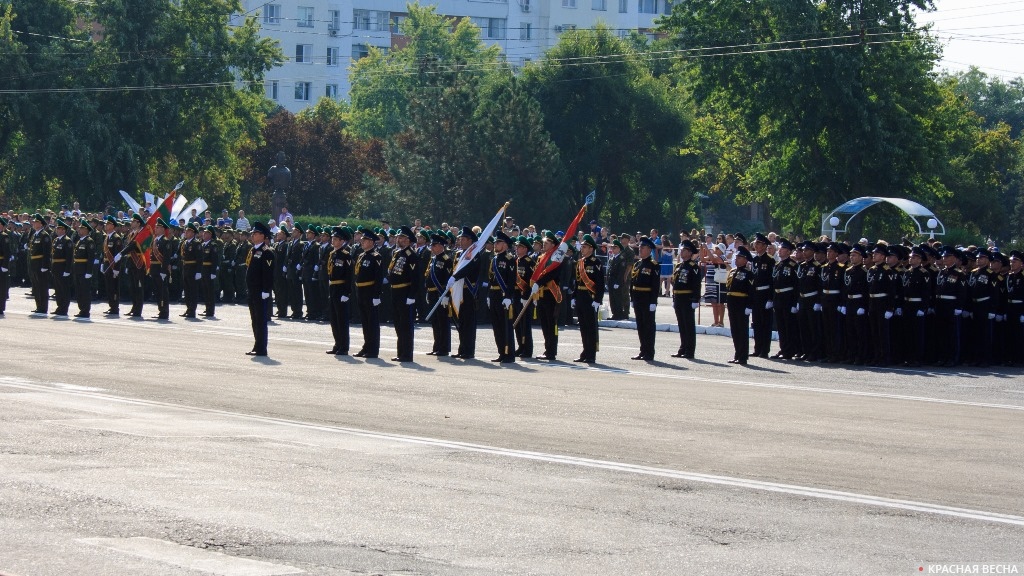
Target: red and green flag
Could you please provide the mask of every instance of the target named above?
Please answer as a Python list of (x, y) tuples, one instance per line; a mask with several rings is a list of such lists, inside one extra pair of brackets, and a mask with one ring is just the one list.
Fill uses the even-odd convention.
[(155, 233), (155, 227), (161, 218), (166, 222), (170, 219), (177, 193), (183, 185), (184, 181), (178, 183), (170, 193), (157, 208), (155, 212), (150, 216), (143, 227), (134, 238), (134, 244), (138, 247), (138, 251), (145, 264), (145, 270), (150, 268), (151, 250)]

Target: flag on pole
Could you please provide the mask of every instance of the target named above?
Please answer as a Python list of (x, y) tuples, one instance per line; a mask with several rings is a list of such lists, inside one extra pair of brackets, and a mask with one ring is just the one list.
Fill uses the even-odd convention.
[(584, 205), (566, 230), (565, 234), (560, 244), (556, 247), (552, 247), (542, 255), (538, 261), (531, 278), (531, 283), (536, 284), (544, 275), (558, 268), (565, 256), (568, 249), (567, 240), (574, 238), (578, 227), (586, 211), (588, 205), (592, 204), (596, 198), (596, 190), (590, 193), (585, 199)]
[[(472, 261), (475, 255), (483, 251), (488, 238), (490, 237), (500, 221), (502, 216), (509, 206), (510, 202), (506, 202), (497, 212), (493, 218), (481, 232), (477, 241), (462, 254), (453, 271), (453, 276)], [(463, 292), (465, 284), (465, 280), (459, 280), (452, 286), (451, 293), (451, 300), (453, 308), (457, 317), (463, 298)]]
[(175, 187), (148, 219), (145, 225), (138, 233), (133, 240), (138, 249), (145, 264), (145, 269), (148, 270), (150, 266), (151, 249), (155, 232), (155, 227), (159, 218), (163, 218), (166, 222), (170, 218), (175, 199), (177, 192), (183, 185), (184, 181), (178, 183)]

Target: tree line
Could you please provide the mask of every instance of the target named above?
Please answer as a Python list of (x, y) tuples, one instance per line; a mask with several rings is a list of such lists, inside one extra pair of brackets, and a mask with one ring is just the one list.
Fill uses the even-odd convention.
[[(79, 200), (84, 208), (118, 204), (117, 190), (163, 192), (182, 178), (213, 206), (268, 212), (270, 199), (264, 177), (278, 149), (285, 151), (295, 176), (290, 201), (291, 212), (406, 221), (477, 223), (510, 198), (513, 212), (542, 226), (557, 226), (572, 215), (592, 189), (599, 193), (591, 214), (616, 229), (690, 229), (707, 224), (743, 233), (766, 228), (813, 237), (828, 210), (856, 196), (903, 196), (929, 206), (942, 218), (953, 241), (976, 242), (986, 235), (1005, 243), (1024, 239), (1022, 139), (1024, 83), (989, 77), (977, 70), (953, 75), (934, 72), (942, 46), (914, 21), (914, 9), (930, 9), (925, 0), (841, 0), (825, 3), (802, 0), (688, 0), (659, 21), (656, 39), (636, 34), (624, 37), (604, 26), (565, 32), (543, 58), (517, 69), (506, 62), (498, 46), (487, 46), (471, 21), (446, 18), (431, 7), (410, 4), (401, 28), (406, 45), (386, 53), (375, 50), (352, 65), (349, 101), (326, 99), (294, 116), (264, 98), (263, 75), (284, 60), (279, 47), (259, 35), (259, 21), (235, 0), (180, 1), (162, 0), (0, 0), (0, 61), (7, 77), (0, 99), (0, 206), (31, 210)], [(894, 239), (911, 231), (909, 221), (894, 211), (874, 209), (857, 221), (854, 234)]]

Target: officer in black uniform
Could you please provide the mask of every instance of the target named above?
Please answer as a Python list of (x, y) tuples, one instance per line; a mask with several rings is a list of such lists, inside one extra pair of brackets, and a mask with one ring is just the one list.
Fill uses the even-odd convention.
[(827, 245), (826, 256), (826, 263), (819, 268), (821, 294), (820, 298), (821, 308), (822, 342), (823, 361), (830, 363), (840, 362), (845, 349), (843, 345), (842, 315), (839, 310), (842, 302), (845, 270), (846, 266), (840, 260), (845, 251), (845, 245), (836, 243)]
[[(246, 282), (247, 273), (245, 263), (245, 257), (249, 252), (253, 245), (250, 239), (250, 232), (247, 230), (240, 230), (236, 232), (236, 241), (237, 245), (236, 258), (233, 265), (235, 296), (235, 302), (240, 304), (248, 301), (247, 280)], [(264, 242), (266, 248), (273, 251), (272, 236), (266, 236)], [(274, 271), (278, 270), (276, 265)]]
[(73, 266), (74, 250), (73, 240), (68, 236), (69, 227), (63, 220), (58, 218), (56, 222), (55, 235), (51, 243), (50, 267), (56, 302), (56, 307), (53, 313), (56, 316), (67, 316), (72, 294), (72, 282), (71, 275)]
[(141, 248), (135, 240), (145, 223), (142, 217), (138, 214), (133, 214), (130, 223), (131, 229), (125, 240), (125, 246), (123, 250), (128, 257), (123, 264), (127, 277), (129, 294), (132, 304), (131, 310), (126, 316), (133, 317), (141, 317), (144, 297), (145, 262), (143, 258)]
[(751, 297), (756, 288), (755, 276), (748, 266), (752, 256), (746, 247), (741, 246), (736, 249), (735, 260), (735, 268), (729, 271), (726, 284), (727, 294), (727, 311), (729, 318), (731, 334), (734, 345), (734, 358), (728, 362), (742, 365), (746, 365), (749, 357)]
[[(683, 240), (680, 245), (680, 260), (676, 265), (672, 275), (673, 293), (673, 304), (680, 335), (680, 347), (672, 357), (693, 359), (695, 354), (696, 336), (695, 310), (699, 307), (702, 275), (694, 257), (697, 251), (695, 244), (689, 240)], [(762, 299), (761, 309), (768, 314), (769, 342), (770, 340), (770, 310), (763, 310), (766, 300)], [(772, 267), (768, 264), (765, 273), (770, 280)], [(755, 239), (755, 246), (759, 246), (759, 240)], [(756, 324), (755, 326), (755, 344), (756, 342)], [(765, 254), (770, 261), (775, 261)], [(767, 357), (767, 352), (765, 347), (765, 357)], [(764, 297), (771, 297), (765, 293)]]
[(287, 230), (282, 226), (278, 230), (275, 236), (275, 242), (273, 246), (275, 261), (273, 299), (277, 309), (276, 317), (284, 319), (288, 316), (289, 297), (287, 276), (288, 264), (287, 266), (289, 245)]
[(516, 263), (516, 288), (513, 300), (513, 318), (520, 318), (519, 323), (514, 326), (516, 341), (516, 346), (515, 356), (521, 358), (533, 358), (532, 320), (537, 308), (528, 309), (525, 314), (521, 314), (524, 307), (530, 306), (531, 289), (530, 285), (532, 276), (536, 265), (536, 257), (531, 252), (532, 246), (529, 240), (521, 235), (516, 239), (515, 248), (517, 256)]
[(897, 300), (897, 286), (900, 282), (897, 278), (897, 272), (886, 263), (889, 251), (888, 246), (879, 243), (873, 250), (873, 265), (868, 270), (868, 293), (869, 297), (868, 310), (871, 339), (874, 346), (872, 358), (872, 365), (883, 367), (890, 365), (890, 350), (891, 346), (890, 335), (890, 321), (895, 314), (895, 304)]
[(398, 362), (413, 362), (416, 299), (419, 287), (419, 263), (417, 254), (412, 244), (415, 240), (415, 235), (409, 226), (401, 226), (396, 237), (397, 247), (392, 254), (387, 276), (391, 291), (393, 317), (397, 340), (397, 356), (391, 359)]
[(605, 292), (604, 264), (596, 257), (597, 243), (591, 235), (585, 234), (581, 243), (580, 257), (575, 266), (576, 283), (575, 288), (575, 307), (579, 320), (579, 327), (582, 343), (582, 352), (574, 362), (582, 362), (591, 364), (596, 362), (596, 354), (599, 348), (598, 314), (602, 305)]
[(219, 275), (221, 291), (221, 302), (226, 303), (233, 303), (235, 298), (236, 291), (235, 280), (235, 269), (236, 261), (243, 259), (247, 254), (239, 251), (239, 246), (234, 236), (234, 230), (229, 227), (225, 227), (220, 233), (223, 244), (223, 248), (219, 270)]
[(972, 365), (980, 367), (988, 367), (991, 363), (991, 356), (993, 325), (995, 314), (998, 289), (996, 283), (996, 275), (989, 265), (991, 254), (986, 250), (979, 250), (977, 254), (977, 265), (971, 272), (967, 279), (970, 309), (974, 332), (973, 336), (974, 352)]
[(803, 258), (797, 268), (797, 286), (799, 295), (797, 309), (797, 317), (799, 325), (801, 352), (795, 359), (800, 359), (812, 362), (817, 362), (821, 355), (821, 336), (816, 317), (821, 308), (819, 301), (821, 283), (814, 257), (816, 250), (816, 244), (808, 241), (802, 244)]
[[(470, 261), (450, 277), (446, 285), (446, 290), (450, 289), (458, 280), (465, 280), (462, 302), (458, 310), (454, 310), (456, 315), (459, 338), (459, 345), (458, 352), (452, 357), (463, 359), (475, 359), (475, 352), (477, 321), (476, 298), (478, 282), (481, 272), (481, 254), (472, 254)], [(477, 240), (477, 235), (467, 226), (462, 229), (458, 239), (460, 249), (455, 256), (456, 264), (460, 262), (466, 250), (470, 249)]]
[(433, 310), (439, 299), (443, 300), (430, 319), (433, 335), (433, 348), (427, 355), (440, 356), (449, 356), (451, 348), (451, 340), (449, 299), (446, 293), (446, 287), (453, 270), (453, 258), (446, 250), (448, 239), (444, 234), (431, 234), (430, 258), (424, 272), (426, 279), (426, 300), (429, 310)]
[(494, 239), (494, 249), (491, 257), (487, 276), (489, 287), (487, 299), (493, 332), (499, 356), (491, 362), (515, 363), (515, 336), (513, 326), (513, 300), (515, 296), (515, 282), (516, 272), (515, 257), (509, 249), (512, 239), (499, 229)]
[(46, 227), (46, 221), (41, 214), (35, 213), (32, 218), (32, 230), (29, 234), (28, 246), (29, 268), (29, 277), (36, 306), (34, 313), (47, 314), (49, 302), (49, 275), (52, 238)]
[[(756, 288), (751, 297), (751, 320), (753, 328), (754, 340), (753, 356), (765, 358), (769, 357), (772, 338), (773, 309), (774, 305), (772, 287), (772, 277), (776, 262), (774, 258), (767, 253), (767, 247), (770, 243), (767, 237), (758, 232), (754, 238), (753, 244), (755, 255), (750, 263), (755, 279)], [(699, 293), (696, 300), (699, 302)]]
[(905, 364), (912, 367), (920, 366), (924, 358), (926, 337), (926, 320), (927, 310), (932, 306), (931, 297), (931, 288), (928, 274), (923, 265), (925, 257), (925, 251), (920, 248), (915, 248), (911, 251), (910, 260), (910, 268), (903, 272), (902, 278), (903, 290), (903, 311), (907, 326), (906, 342), (904, 347), (905, 353)]
[(319, 271), (320, 254), (316, 226), (311, 224), (306, 230), (306, 240), (302, 247), (301, 268), (301, 281), (306, 309), (305, 319), (314, 321), (320, 319), (322, 315), (320, 308), (321, 300), (317, 275)]
[(88, 220), (82, 218), (79, 224), (79, 238), (74, 242), (73, 271), (73, 282), (78, 309), (77, 318), (90, 318), (91, 306), (93, 294), (92, 281), (94, 269), (94, 263), (97, 257), (93, 235), (94, 231)]
[(270, 299), (273, 286), (274, 252), (267, 243), (270, 233), (266, 225), (257, 221), (253, 226), (252, 236), (254, 244), (245, 257), (246, 269), (246, 280), (250, 315), (255, 341), (253, 349), (247, 355), (263, 357), (268, 355), (268, 324), (270, 316)]
[(153, 291), (158, 307), (157, 319), (164, 320), (169, 319), (169, 303), (170, 299), (169, 286), (169, 281), (171, 273), (170, 262), (174, 253), (171, 239), (167, 235), (169, 228), (168, 223), (162, 218), (158, 218), (155, 228), (155, 237), (152, 243), (150, 269), (149, 274)]
[(380, 339), (380, 326), (378, 310), (381, 303), (382, 283), (384, 276), (384, 271), (379, 253), (374, 246), (378, 238), (371, 230), (364, 230), (361, 242), (362, 251), (356, 258), (354, 269), (354, 279), (359, 301), (360, 318), (363, 335), (363, 346), (354, 356), (358, 357), (375, 358), (379, 357)]
[(328, 279), (329, 297), (329, 316), (334, 344), (327, 354), (338, 355), (348, 355), (350, 344), (350, 301), (352, 286), (352, 276), (355, 259), (349, 244), (352, 238), (352, 231), (347, 227), (334, 227), (331, 237), (332, 249), (328, 256), (325, 273)]
[(655, 347), (656, 325), (655, 316), (660, 286), (660, 266), (652, 257), (655, 246), (654, 242), (647, 236), (640, 240), (639, 258), (633, 265), (631, 272), (631, 298), (633, 305), (638, 335), (640, 342), (640, 353), (631, 359), (651, 361), (654, 359)]
[(179, 251), (183, 278), (183, 290), (186, 309), (181, 316), (187, 318), (196, 318), (196, 312), (199, 296), (199, 285), (202, 275), (200, 271), (201, 261), (200, 243), (196, 237), (198, 226), (195, 222), (191, 222), (185, 226), (184, 238), (180, 245)]
[(302, 240), (303, 230), (299, 223), (295, 223), (291, 231), (291, 236), (288, 246), (286, 279), (288, 284), (289, 304), (292, 319), (299, 320), (303, 319), (302, 263), (305, 244)]
[(215, 318), (216, 300), (216, 283), (222, 252), (221, 247), (215, 239), (217, 232), (216, 226), (208, 225), (203, 232), (203, 241), (200, 246), (201, 282), (205, 306), (204, 317)]
[(779, 335), (779, 351), (772, 358), (790, 360), (799, 352), (799, 331), (796, 322), (798, 296), (797, 287), (798, 282), (797, 271), (798, 264), (790, 257), (796, 247), (787, 239), (781, 239), (778, 249), (780, 261), (775, 264), (772, 274), (773, 307), (776, 327)]
[[(560, 280), (561, 276), (561, 266), (569, 266), (564, 259), (561, 265), (553, 270), (549, 270), (541, 275), (531, 289), (532, 297), (535, 301), (537, 317), (541, 326), (544, 343), (544, 353), (536, 359), (555, 361), (557, 357), (558, 343), (558, 318), (563, 296)], [(543, 241), (543, 252), (546, 253), (559, 245), (560, 241), (554, 233), (547, 231)]]

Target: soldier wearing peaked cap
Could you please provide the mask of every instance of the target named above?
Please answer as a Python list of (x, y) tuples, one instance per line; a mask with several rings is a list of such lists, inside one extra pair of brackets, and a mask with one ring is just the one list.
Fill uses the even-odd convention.
[(926, 254), (924, 250), (915, 247), (910, 253), (909, 266), (902, 274), (902, 307), (906, 330), (904, 346), (905, 364), (913, 367), (920, 366), (925, 358), (926, 328), (927, 322), (926, 318), (927, 312), (932, 305), (932, 294), (929, 275), (924, 266)]
[(973, 328), (973, 349), (974, 353), (972, 365), (982, 367), (990, 366), (991, 360), (992, 336), (998, 293), (996, 275), (990, 266), (991, 254), (986, 250), (979, 250), (977, 254), (977, 266), (969, 273), (968, 280), (969, 306)]
[(303, 242), (303, 227), (296, 222), (292, 229), (287, 251), (286, 279), (288, 284), (289, 304), (292, 319), (299, 320), (303, 319), (303, 302), (302, 279), (303, 255), (305, 248), (305, 242)]
[[(555, 360), (557, 356), (558, 344), (558, 329), (557, 320), (559, 307), (563, 300), (563, 295), (559, 281), (561, 266), (568, 265), (564, 258), (563, 264), (554, 270), (545, 272), (532, 287), (532, 292), (535, 303), (537, 316), (541, 326), (544, 343), (544, 353), (536, 359), (549, 360)], [(545, 233), (543, 244), (543, 252), (554, 249), (561, 243), (556, 235), (549, 231)]]
[(139, 214), (133, 214), (130, 220), (130, 231), (125, 240), (125, 250), (128, 257), (124, 263), (132, 306), (130, 311), (127, 315), (131, 317), (141, 317), (144, 301), (144, 284), (146, 273), (145, 262), (141, 248), (136, 241), (137, 236), (141, 233), (145, 222)]
[(576, 290), (575, 294), (576, 308), (579, 319), (580, 333), (583, 346), (582, 354), (574, 362), (595, 363), (599, 347), (598, 314), (603, 302), (605, 288), (604, 267), (596, 255), (597, 243), (591, 235), (584, 234), (580, 249), (581, 253), (576, 265)]
[(256, 222), (253, 227), (252, 237), (255, 244), (249, 249), (245, 258), (246, 270), (246, 279), (250, 317), (254, 335), (254, 347), (247, 355), (262, 357), (268, 355), (268, 325), (271, 308), (270, 298), (273, 286), (274, 268), (274, 253), (269, 244), (270, 230), (261, 222)]
[(868, 310), (871, 339), (874, 345), (872, 364), (881, 367), (889, 366), (891, 362), (891, 321), (895, 314), (898, 291), (900, 285), (899, 274), (887, 261), (890, 249), (885, 245), (879, 243), (872, 252), (873, 264), (868, 270), (868, 291), (869, 295)]
[(524, 307), (530, 306), (531, 288), (531, 280), (536, 264), (536, 258), (531, 252), (532, 246), (529, 240), (524, 236), (520, 236), (515, 240), (516, 262), (516, 283), (515, 296), (513, 300), (513, 317), (521, 319), (514, 327), (516, 343), (515, 356), (519, 358), (533, 358), (533, 349), (532, 322), (535, 309), (528, 311), (520, 317)]
[(798, 283), (797, 269), (799, 265), (791, 257), (796, 247), (787, 239), (782, 239), (778, 247), (779, 261), (773, 268), (772, 277), (773, 307), (776, 325), (779, 337), (779, 351), (772, 358), (791, 360), (799, 353), (800, 337), (797, 321)]
[(640, 352), (631, 359), (651, 361), (654, 359), (656, 330), (655, 315), (660, 287), (660, 267), (653, 258), (655, 243), (649, 238), (645, 237), (640, 240), (640, 257), (633, 265), (631, 272), (631, 299), (633, 303), (638, 335), (640, 342)]
[(749, 337), (751, 308), (751, 296), (756, 289), (755, 276), (747, 264), (753, 257), (746, 247), (741, 246), (736, 249), (735, 260), (735, 268), (729, 272), (726, 283), (727, 293), (727, 308), (734, 347), (734, 359), (728, 362), (742, 365), (746, 365), (749, 357)]
[(301, 268), (301, 280), (306, 314), (304, 319), (314, 321), (321, 319), (323, 314), (320, 308), (322, 301), (320, 294), (318, 278), (320, 255), (316, 226), (308, 226), (306, 230), (306, 240), (302, 247)]
[(1005, 286), (1006, 293), (1007, 339), (1007, 363), (1012, 366), (1019, 365), (1021, 361), (1019, 352), (1024, 346), (1024, 255), (1019, 251), (1011, 251), (1008, 257), (1009, 267), (1006, 275)]
[(844, 285), (840, 311), (844, 316), (846, 351), (844, 359), (847, 364), (862, 365), (870, 362), (873, 354), (870, 347), (870, 327), (867, 314), (868, 310), (869, 290), (866, 259), (868, 255), (867, 247), (857, 244), (851, 248), (849, 263), (843, 274)]
[(433, 334), (433, 348), (427, 355), (440, 356), (449, 356), (451, 348), (450, 312), (448, 308), (448, 297), (446, 293), (446, 287), (453, 270), (454, 261), (451, 255), (445, 250), (449, 240), (445, 234), (433, 234), (430, 239), (431, 243), (429, 263), (424, 267), (424, 274), (426, 278), (426, 295), (428, 308), (433, 310), (439, 299), (442, 300), (440, 308), (436, 310), (430, 320)]
[(36, 306), (34, 313), (47, 313), (49, 302), (49, 275), (52, 238), (46, 227), (46, 221), (39, 213), (33, 215), (31, 224), (32, 230), (29, 235), (28, 245), (29, 267), (29, 276), (32, 287), (32, 292)]
[(172, 272), (171, 267), (171, 260), (174, 253), (172, 242), (168, 235), (169, 227), (167, 222), (160, 218), (155, 227), (155, 235), (152, 245), (149, 275), (154, 294), (158, 307), (157, 319), (164, 320), (169, 319), (169, 304), (170, 298), (169, 283)]
[(844, 283), (844, 276), (846, 265), (839, 259), (845, 255), (845, 245), (836, 243), (826, 245), (826, 262), (819, 267), (821, 294), (820, 298), (821, 306), (822, 348), (825, 361), (831, 363), (840, 362), (845, 351), (843, 344), (843, 326), (841, 309)]
[(13, 239), (7, 230), (8, 224), (7, 219), (0, 217), (0, 316), (4, 316), (6, 307), (6, 303), (9, 298), (9, 294), (11, 271), (15, 260), (13, 244)]
[(773, 292), (772, 278), (775, 265), (775, 259), (767, 253), (767, 248), (770, 243), (767, 237), (759, 233), (755, 235), (753, 244), (754, 252), (750, 265), (755, 279), (756, 288), (751, 297), (751, 321), (753, 326), (754, 340), (753, 356), (765, 358), (769, 357), (772, 338)]
[(377, 236), (371, 231), (365, 229), (361, 241), (362, 252), (357, 256), (354, 267), (354, 279), (359, 301), (358, 303), (364, 343), (362, 348), (354, 356), (358, 357), (375, 358), (379, 357), (380, 333), (379, 308), (381, 301), (384, 272), (380, 254), (375, 247)]
[(234, 231), (231, 227), (227, 226), (221, 230), (222, 251), (218, 274), (222, 303), (231, 303), (235, 301), (237, 289), (235, 281), (235, 270), (237, 263), (245, 258), (246, 253), (241, 251), (238, 243), (234, 236)]
[(67, 316), (72, 296), (72, 281), (71, 277), (74, 254), (74, 244), (69, 234), (69, 225), (58, 217), (55, 229), (55, 235), (51, 244), (51, 272), (57, 306), (53, 313), (57, 316)]
[[(483, 260), (480, 253), (471, 254), (469, 262), (451, 276), (446, 284), (446, 292), (459, 280), (465, 280), (465, 284), (461, 304), (457, 310), (453, 308), (453, 312), (456, 316), (459, 339), (458, 352), (452, 357), (463, 359), (475, 359), (475, 351), (477, 324), (476, 298)], [(456, 264), (460, 262), (467, 251), (474, 245), (478, 238), (471, 228), (467, 226), (462, 229), (457, 239), (459, 246), (454, 258)]]
[(273, 299), (276, 306), (276, 316), (281, 319), (288, 317), (289, 295), (289, 290), (287, 277), (288, 265), (288, 255), (289, 245), (287, 229), (282, 225), (275, 234), (273, 246), (275, 264), (274, 273), (274, 282)]
[(92, 236), (93, 228), (86, 219), (81, 219), (78, 228), (78, 237), (73, 243), (72, 277), (75, 296), (79, 312), (74, 316), (81, 318), (90, 318), (91, 304), (93, 292), (92, 283), (94, 264), (97, 258), (94, 241)]
[(105, 219), (104, 226), (105, 235), (102, 245), (102, 257), (101, 272), (104, 276), (105, 291), (108, 300), (109, 308), (106, 314), (112, 316), (118, 316), (120, 301), (119, 277), (120, 273), (119, 267), (121, 252), (124, 247), (124, 238), (117, 230), (118, 222), (113, 216), (109, 216)]
[(419, 278), (419, 262), (417, 254), (412, 245), (416, 236), (408, 226), (401, 226), (397, 235), (397, 247), (394, 251), (388, 269), (387, 278), (390, 285), (394, 316), (394, 324), (397, 337), (397, 356), (392, 359), (399, 362), (413, 362), (414, 330), (416, 307), (416, 299), (420, 285)]
[(487, 299), (490, 311), (490, 317), (498, 355), (492, 362), (514, 363), (516, 346), (513, 325), (513, 300), (515, 296), (515, 257), (509, 249), (511, 240), (503, 230), (496, 231), (493, 255), (489, 262), (488, 279), (489, 289)]
[(179, 247), (179, 253), (182, 267), (183, 283), (183, 290), (186, 309), (181, 316), (187, 318), (196, 318), (196, 310), (198, 305), (200, 285), (202, 274), (200, 270), (201, 266), (201, 258), (200, 243), (197, 238), (198, 226), (194, 221), (185, 226), (184, 238)]
[(702, 275), (694, 257), (697, 251), (696, 245), (691, 240), (683, 240), (680, 245), (680, 260), (676, 265), (672, 275), (673, 295), (673, 307), (675, 312), (680, 335), (680, 347), (673, 357), (693, 359), (695, 354), (696, 338), (696, 331), (695, 312), (699, 305), (701, 291), (700, 287)]
[(217, 232), (216, 227), (210, 225), (203, 228), (203, 239), (200, 245), (200, 259), (201, 263), (200, 270), (200, 280), (204, 299), (205, 309), (203, 316), (209, 318), (215, 318), (218, 270), (222, 256), (222, 249), (216, 238)]
[(800, 335), (800, 355), (795, 358), (815, 362), (819, 360), (822, 354), (822, 337), (820, 327), (820, 296), (821, 282), (819, 272), (819, 266), (813, 257), (818, 248), (814, 242), (806, 242), (802, 244), (803, 250), (803, 259), (797, 267), (797, 288), (798, 292), (797, 317)]
[(352, 239), (352, 231), (346, 227), (334, 227), (331, 236), (331, 251), (328, 256), (325, 272), (328, 280), (329, 300), (329, 316), (334, 344), (327, 354), (338, 355), (348, 355), (350, 344), (350, 303), (353, 282), (352, 276), (355, 259), (349, 244)]

